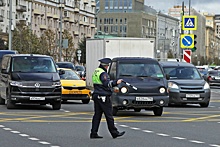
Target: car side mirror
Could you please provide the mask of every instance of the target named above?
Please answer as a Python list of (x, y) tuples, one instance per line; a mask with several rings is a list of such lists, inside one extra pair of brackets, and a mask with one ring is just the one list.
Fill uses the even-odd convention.
[(65, 71), (62, 69), (59, 70), (59, 75), (61, 75), (65, 74)]
[(170, 78), (169, 74), (166, 74), (166, 79), (169, 80)]

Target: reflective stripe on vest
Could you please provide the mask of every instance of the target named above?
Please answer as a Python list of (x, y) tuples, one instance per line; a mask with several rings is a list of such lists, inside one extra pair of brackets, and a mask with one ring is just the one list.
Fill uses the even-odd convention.
[(100, 81), (100, 77), (101, 73), (105, 72), (102, 68), (99, 68), (95, 69), (95, 70), (92, 76), (93, 85), (94, 84), (102, 84), (101, 79)]

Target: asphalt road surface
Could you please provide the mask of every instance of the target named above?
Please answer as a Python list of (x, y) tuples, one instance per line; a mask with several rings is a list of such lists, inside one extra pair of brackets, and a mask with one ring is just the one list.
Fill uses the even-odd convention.
[(165, 107), (164, 112), (162, 116), (154, 116), (152, 111), (148, 111), (134, 112), (133, 110), (119, 111), (118, 116), (114, 117), (117, 128), (121, 131), (126, 131), (125, 135), (119, 138), (113, 139), (108, 131), (104, 115), (100, 125), (99, 134), (105, 138), (102, 139), (89, 139), (89, 135), (91, 127), (91, 123), (93, 112), (93, 104), (92, 100), (89, 104), (82, 104), (81, 101), (69, 101), (62, 104), (62, 110), (53, 110), (50, 105), (43, 106), (33, 105), (19, 105), (14, 109), (8, 110), (5, 105), (0, 105), (0, 147), (80, 147), (144, 147), (220, 147), (220, 89), (213, 87), (211, 97), (211, 102), (208, 108), (202, 108), (198, 105), (175, 106), (171, 107)]

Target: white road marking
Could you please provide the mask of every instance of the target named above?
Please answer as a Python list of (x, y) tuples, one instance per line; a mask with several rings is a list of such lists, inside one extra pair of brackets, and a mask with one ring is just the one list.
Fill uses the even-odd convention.
[(171, 135), (161, 133), (157, 133), (157, 135), (166, 137)]
[(29, 136), (30, 135), (24, 134), (19, 134), (20, 136), (25, 137)]
[(4, 127), (6, 126), (0, 125), (1, 128)]
[(21, 132), (17, 131), (11, 131), (11, 132), (16, 134)]
[(204, 142), (199, 141), (195, 140), (189, 140), (190, 142), (199, 144), (203, 144)]
[(136, 130), (140, 130), (140, 128), (131, 127), (131, 129)]
[(220, 145), (213, 144), (209, 144), (209, 146), (216, 147), (220, 147)]
[(39, 141), (39, 143), (44, 144), (50, 144), (50, 143), (43, 141)]
[(119, 125), (122, 127), (129, 127), (126, 125)]
[(155, 133), (153, 131), (147, 130), (142, 130), (143, 132), (150, 133)]
[(179, 137), (171, 137), (174, 139), (185, 140), (187, 138)]
[(10, 128), (2, 128), (5, 130), (13, 130)]
[(36, 140), (40, 140), (37, 138), (28, 138), (28, 139), (36, 141)]

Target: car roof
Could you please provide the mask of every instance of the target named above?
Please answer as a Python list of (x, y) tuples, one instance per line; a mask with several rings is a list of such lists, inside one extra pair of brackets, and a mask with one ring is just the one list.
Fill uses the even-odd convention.
[(70, 70), (74, 71), (72, 69), (68, 68), (57, 68), (57, 70), (61, 70), (59, 69), (66, 70)]
[(16, 56), (20, 57), (24, 57), (28, 56), (35, 57), (52, 57), (47, 55), (33, 54), (7, 54), (4, 56), (9, 56), (18, 57)]
[(159, 61), (159, 63), (160, 63), (162, 67), (175, 67), (179, 66), (184, 67), (195, 67), (193, 64), (185, 62), (181, 62), (169, 61)]
[(138, 61), (144, 62), (148, 62), (146, 63), (151, 62), (156, 62), (157, 64), (158, 61), (156, 59), (144, 57), (115, 57), (117, 58), (113, 58), (112, 61), (127, 62), (134, 62), (132, 63), (136, 62), (140, 62)]

